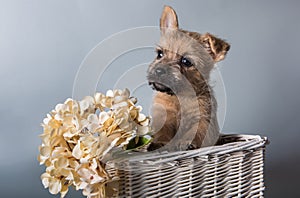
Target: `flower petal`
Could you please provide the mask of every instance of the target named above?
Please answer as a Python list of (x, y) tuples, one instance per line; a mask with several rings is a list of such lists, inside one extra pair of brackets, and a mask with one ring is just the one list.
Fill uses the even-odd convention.
[(89, 114), (87, 118), (88, 121), (92, 123), (98, 123), (99, 121), (98, 116), (95, 114)]
[(56, 168), (66, 168), (69, 164), (68, 163), (68, 159), (64, 157), (61, 157), (59, 158), (55, 161), (54, 166)]
[(50, 181), (49, 184), (49, 192), (52, 194), (58, 194), (61, 190), (62, 186), (60, 180), (59, 180), (55, 178), (50, 178), (49, 181)]
[(48, 157), (46, 158), (50, 157), (51, 152), (51, 148), (48, 146), (41, 146), (40, 149), (40, 155), (44, 156), (42, 157)]
[(50, 177), (49, 173), (46, 172), (41, 175), (42, 185), (43, 183), (44, 188), (48, 188), (49, 186), (49, 177)]
[(83, 153), (81, 149), (81, 145), (79, 140), (78, 142), (74, 148), (73, 149), (72, 154), (76, 159), (80, 159), (82, 157)]
[(99, 116), (99, 120), (101, 124), (104, 124), (105, 121), (106, 123), (107, 119), (111, 118), (110, 117), (107, 112), (100, 112)]
[(106, 93), (106, 96), (109, 97), (114, 97), (114, 92), (112, 90), (108, 90)]

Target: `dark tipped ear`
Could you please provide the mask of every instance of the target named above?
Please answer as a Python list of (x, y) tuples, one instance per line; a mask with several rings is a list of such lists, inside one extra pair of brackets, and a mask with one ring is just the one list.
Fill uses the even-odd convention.
[(226, 42), (225, 41), (214, 36), (209, 33), (205, 33), (207, 34), (201, 35), (201, 42), (202, 42), (204, 46), (211, 55), (215, 62), (217, 62), (223, 60), (225, 57), (230, 48), (230, 45)]
[(162, 32), (163, 32), (168, 29), (178, 29), (178, 21), (176, 13), (170, 6), (165, 6), (160, 19), (160, 28)]

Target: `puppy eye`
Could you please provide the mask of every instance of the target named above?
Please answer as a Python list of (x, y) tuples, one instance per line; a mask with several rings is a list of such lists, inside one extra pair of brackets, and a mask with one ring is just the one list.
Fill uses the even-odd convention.
[(193, 65), (190, 60), (184, 57), (182, 57), (180, 61), (180, 64), (181, 66), (190, 67)]
[(159, 59), (163, 57), (163, 55), (164, 55), (162, 50), (157, 50), (157, 59)]

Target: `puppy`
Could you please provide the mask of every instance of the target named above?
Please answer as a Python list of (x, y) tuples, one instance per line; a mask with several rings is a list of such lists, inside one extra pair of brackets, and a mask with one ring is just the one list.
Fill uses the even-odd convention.
[(191, 149), (214, 145), (218, 139), (219, 135), (219, 128), (216, 115), (217, 105), (213, 92), (209, 84), (209, 77), (215, 63), (224, 59), (226, 54), (230, 48), (229, 44), (209, 33), (201, 34), (179, 29), (177, 16), (175, 11), (170, 6), (165, 6), (160, 21), (161, 38), (157, 48), (157, 56), (153, 62), (149, 66), (147, 73), (148, 82), (156, 92), (153, 100), (152, 111), (154, 135), (152, 143), (147, 150), (154, 150), (163, 147), (168, 150), (182, 150)]

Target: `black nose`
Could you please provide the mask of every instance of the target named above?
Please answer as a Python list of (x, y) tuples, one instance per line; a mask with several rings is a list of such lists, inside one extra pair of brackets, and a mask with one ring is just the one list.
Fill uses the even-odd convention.
[(162, 68), (158, 68), (155, 70), (155, 74), (158, 76), (160, 76), (166, 73), (166, 71)]

